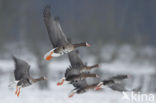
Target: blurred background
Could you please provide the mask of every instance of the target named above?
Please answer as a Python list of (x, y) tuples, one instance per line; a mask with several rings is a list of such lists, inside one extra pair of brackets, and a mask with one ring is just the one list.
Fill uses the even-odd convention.
[[(89, 65), (99, 63), (100, 67), (93, 72), (96, 72), (104, 79), (110, 76), (118, 74), (128, 74), (132, 77), (129, 80), (125, 81), (120, 85), (132, 90), (143, 92), (154, 93), (156, 92), (156, 46), (156, 39), (155, 41), (156, 36), (155, 32), (156, 22), (156, 0), (0, 0), (0, 78), (0, 89), (7, 88), (8, 83), (14, 80), (13, 74), (14, 64), (11, 55), (15, 55), (15, 56), (27, 61), (31, 66), (31, 75), (37, 77), (41, 75), (49, 77), (49, 81), (44, 81), (32, 87), (33, 88), (38, 88), (41, 90), (51, 90), (53, 93), (54, 86), (51, 86), (51, 82), (55, 84), (64, 74), (65, 70), (70, 64), (68, 60), (67, 55), (54, 59), (49, 62), (43, 60), (43, 57), (46, 52), (52, 49), (52, 46), (49, 40), (46, 29), (43, 19), (43, 10), (46, 5), (50, 5), (52, 8), (51, 12), (53, 16), (58, 16), (63, 30), (68, 37), (72, 38), (73, 43), (77, 43), (82, 41), (86, 41), (91, 44), (91, 48), (79, 48), (81, 57), (83, 61)], [(6, 78), (6, 83), (4, 83), (4, 78)]]

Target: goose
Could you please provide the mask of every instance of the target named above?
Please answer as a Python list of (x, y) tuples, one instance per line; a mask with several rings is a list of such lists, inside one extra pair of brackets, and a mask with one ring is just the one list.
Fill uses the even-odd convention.
[(31, 77), (29, 72), (30, 68), (30, 65), (25, 61), (15, 57), (16, 56), (11, 57), (13, 58), (15, 64), (14, 77), (15, 75), (16, 85), (16, 90), (15, 94), (18, 96), (20, 95), (20, 89), (31, 85), (35, 83), (43, 80), (47, 80), (47, 78), (46, 77), (42, 77), (35, 79)]
[(80, 80), (80, 79), (82, 80), (86, 78), (93, 77), (93, 78), (98, 77), (100, 77), (96, 74), (93, 74), (89, 73), (90, 70), (94, 68), (96, 68), (100, 65), (96, 64), (92, 66), (90, 66), (84, 65), (84, 64), (81, 59), (79, 55), (79, 54), (78, 50), (75, 50), (71, 52), (68, 54), (68, 57), (71, 65), (70, 67), (66, 69), (65, 75), (66, 76), (62, 78), (60, 83), (59, 81), (57, 84), (58, 86), (63, 85), (64, 81), (68, 81), (70, 82), (76, 80)]
[[(116, 75), (118, 76), (111, 77), (111, 78), (107, 80), (103, 80), (103, 81), (99, 83), (97, 81), (93, 81), (93, 83), (91, 84), (87, 83), (87, 80), (86, 79), (72, 82), (72, 84), (75, 88), (71, 91), (68, 97), (70, 97), (70, 98), (74, 96), (76, 94), (81, 94), (86, 92), (90, 90), (97, 90), (95, 91), (100, 90), (102, 89), (101, 84), (102, 83), (102, 85), (110, 87), (112, 90), (114, 90), (114, 88), (111, 88), (111, 87), (117, 83), (120, 83), (122, 80), (127, 78), (127, 76), (125, 75)], [(121, 91), (117, 89), (116, 89), (116, 91)]]
[(86, 72), (99, 67), (99, 64), (95, 64), (91, 66), (87, 66), (86, 63), (84, 64), (79, 55), (79, 51), (77, 50), (74, 51), (68, 54), (68, 56), (70, 63), (73, 68), (75, 68), (79, 67), (80, 74), (82, 72)]
[(50, 12), (51, 7), (50, 6), (46, 6), (43, 12), (44, 21), (48, 34), (50, 41), (53, 46), (53, 49), (52, 49), (44, 55), (44, 59), (48, 61), (52, 59), (54, 57), (58, 57), (62, 55), (66, 54), (72, 51), (76, 48), (81, 47), (91, 47), (89, 46), (91, 45), (86, 42), (79, 43), (75, 44), (73, 44), (68, 41), (66, 36), (62, 29), (57, 17), (54, 18), (54, 16), (53, 18)]
[[(96, 87), (95, 89), (97, 90), (101, 88), (101, 86), (105, 85), (106, 84), (110, 86), (111, 88), (112, 84), (118, 84), (123, 80), (128, 78), (128, 75), (118, 75), (113, 77), (112, 77), (108, 80), (104, 80), (99, 83)], [(113, 90), (113, 87), (112, 88)]]
[[(81, 94), (86, 92), (90, 90), (94, 90), (94, 88), (99, 84), (97, 83), (88, 84), (85, 78), (84, 80), (80, 80), (74, 81), (71, 83), (74, 87), (74, 89), (70, 92), (68, 97), (70, 98), (74, 96), (76, 94)], [(99, 90), (100, 90), (100, 89), (99, 88)]]

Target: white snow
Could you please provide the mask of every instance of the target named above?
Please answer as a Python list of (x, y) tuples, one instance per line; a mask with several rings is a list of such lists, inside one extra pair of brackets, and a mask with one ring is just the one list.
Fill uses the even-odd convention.
[[(48, 73), (49, 86), (49, 90), (39, 90), (38, 85), (37, 83), (29, 87), (22, 89), (21, 92), (20, 97), (17, 97), (14, 92), (15, 92), (15, 88), (13, 89), (8, 88), (9, 83), (14, 79), (13, 75), (14, 65), (13, 60), (0, 60), (0, 74), (1, 72), (0, 79), (0, 103), (156, 103), (156, 94), (154, 94), (155, 98), (155, 101), (151, 102), (142, 101), (140, 102), (133, 102), (125, 100), (122, 100), (123, 94), (120, 92), (113, 91), (109, 89), (104, 89), (104, 91), (90, 91), (86, 93), (78, 95), (77, 94), (73, 97), (72, 98), (68, 98), (68, 96), (70, 92), (73, 88), (73, 86), (68, 84), (64, 84), (63, 86), (59, 87), (56, 85), (57, 81), (63, 77), (60, 76), (62, 76), (68, 66), (70, 65), (68, 60), (66, 58), (65, 60), (61, 60), (57, 61), (53, 60), (49, 62), (48, 66), (48, 70), (49, 74)], [(132, 87), (130, 88), (136, 87), (142, 85), (146, 92), (147, 87), (149, 87), (151, 81), (151, 77), (150, 76), (156, 73), (155, 68), (155, 66), (148, 62), (142, 62), (134, 63), (136, 62), (131, 62), (135, 56), (135, 54), (132, 50), (130, 46), (122, 46), (118, 51), (118, 55), (119, 53), (117, 60), (114, 61), (110, 63), (102, 63), (98, 69), (105, 73), (112, 73), (112, 75), (117, 74), (127, 74), (134, 75), (133, 79), (127, 80), (128, 87)], [(116, 48), (115, 47), (107, 46), (109, 47), (105, 47), (104, 55), (101, 57), (106, 57), (106, 59), (110, 59), (110, 57), (113, 52)], [(143, 51), (143, 48), (141, 54), (145, 55), (146, 53), (147, 57), (152, 57), (154, 53), (154, 50), (149, 48), (145, 48)], [(35, 60), (28, 60), (28, 58), (22, 58), (25, 60), (31, 65), (31, 70), (34, 70), (36, 74), (37, 72), (37, 68)], [(85, 55), (85, 57), (82, 57), (84, 62), (87, 61), (88, 65), (96, 64), (95, 63), (94, 57), (90, 56), (89, 55), (87, 59)], [(142, 84), (142, 78), (144, 82)], [(143, 76), (144, 78), (141, 77)]]
[[(70, 85), (63, 85), (62, 87), (58, 87), (56, 86), (56, 82), (51, 82), (51, 88), (48, 90), (42, 90), (44, 91), (38, 90), (37, 84), (35, 84), (29, 87), (22, 89), (21, 92), (20, 96), (18, 97), (14, 94), (15, 90), (16, 89), (9, 89), (6, 84), (1, 87), (0, 92), (1, 90), (0, 97), (1, 103), (85, 103), (83, 102), (88, 103), (133, 103), (127, 100), (122, 100), (123, 94), (119, 92), (109, 90), (97, 92), (98, 91), (90, 91), (83, 94), (75, 95), (71, 98), (68, 97), (69, 92), (71, 91), (73, 87)], [(146, 102), (134, 102), (137, 103), (148, 103)], [(154, 102), (147, 102), (150, 103), (155, 103), (156, 101), (152, 101)]]
[(124, 62), (118, 61), (116, 62), (115, 62), (111, 64), (104, 64), (104, 63), (100, 65), (100, 69), (105, 72), (106, 71), (116, 73), (116, 74), (121, 73), (128, 74), (126, 73), (131, 74), (141, 75), (145, 74), (147, 75), (148, 74), (154, 74), (156, 71), (155, 72), (155, 67), (153, 65), (147, 64), (132, 64)]
[[(95, 91), (90, 91), (86, 93), (78, 95), (76, 94), (74, 97), (70, 98), (68, 97), (69, 93), (73, 88), (71, 85), (66, 84), (60, 87), (59, 88), (56, 84), (57, 80), (55, 81), (50, 80), (50, 89), (48, 90), (40, 90), (39, 91), (37, 83), (29, 87), (22, 89), (21, 92), (20, 97), (18, 97), (14, 94), (15, 90), (15, 88), (13, 89), (8, 88), (8, 83), (9, 85), (10, 80), (8, 76), (10, 74), (3, 74), (5, 78), (5, 82), (4, 83), (4, 78), (1, 78), (0, 81), (0, 98), (1, 102), (0, 103), (85, 103), (83, 102), (88, 103), (131, 103), (131, 102), (126, 100), (122, 100), (123, 95), (122, 93), (110, 90), (102, 91), (99, 92)], [(106, 71), (114, 72), (117, 74), (121, 72), (128, 73), (135, 73), (136, 75), (140, 73), (144, 74), (147, 73), (152, 73), (153, 69), (153, 68), (147, 65), (148, 66), (145, 66), (139, 67), (143, 69), (136, 69), (140, 66), (136, 65), (130, 65), (126, 64), (122, 65), (119, 62), (117, 63), (118, 62), (111, 64), (102, 64), (100, 69)], [(64, 71), (65, 69), (69, 64), (66, 62), (60, 61), (59, 63), (57, 62), (50, 63), (49, 66), (50, 68), (51, 66), (52, 70), (50, 69), (48, 70), (54, 71), (52, 72), (61, 70)], [(12, 62), (13, 61), (2, 61), (1, 59), (0, 67), (4, 69), (1, 70), (4, 70), (10, 68), (11, 72), (14, 68), (14, 66)], [(134, 102), (137, 103), (148, 103), (146, 102)], [(151, 103), (155, 103), (156, 101), (152, 101), (154, 102), (148, 102)], [(126, 69), (126, 67), (128, 68), (132, 68), (130, 69)], [(148, 70), (145, 69), (149, 68), (148, 69)]]

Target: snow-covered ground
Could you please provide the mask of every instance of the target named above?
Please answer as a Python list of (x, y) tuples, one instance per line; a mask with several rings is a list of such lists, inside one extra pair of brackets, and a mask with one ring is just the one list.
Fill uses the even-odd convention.
[[(42, 91), (38, 90), (37, 85), (38, 84), (35, 84), (29, 87), (25, 88), (21, 90), (21, 94), (20, 97), (18, 97), (14, 94), (15, 90), (16, 89), (8, 89), (6, 85), (1, 86), (0, 91), (1, 91), (0, 96), (1, 103), (85, 103), (83, 102), (88, 103), (156, 103), (156, 101), (149, 102), (143, 101), (136, 101), (134, 102), (123, 99), (122, 100), (123, 95), (122, 93), (113, 91), (111, 90), (102, 91), (98, 92), (94, 91), (90, 91), (86, 93), (78, 95), (73, 96), (75, 97), (69, 98), (68, 99), (68, 95), (70, 91), (72, 88), (73, 87), (69, 85), (65, 85), (61, 87), (57, 87), (56, 84), (56, 82), (52, 82), (49, 90), (44, 90)], [(156, 98), (156, 95), (155, 96)]]
[[(21, 92), (20, 97), (17, 97), (14, 92), (15, 92), (15, 88), (8, 88), (8, 84), (12, 81), (14, 80), (13, 74), (14, 66), (13, 60), (0, 60), (0, 103), (85, 103), (138, 103), (156, 103), (156, 94), (153, 94), (155, 100), (153, 101), (144, 101), (139, 100), (135, 101), (123, 100), (123, 96), (122, 92), (113, 91), (107, 88), (106, 88), (102, 91), (90, 91), (86, 93), (78, 95), (73, 96), (75, 97), (69, 98), (68, 96), (73, 87), (72, 85), (66, 84), (60, 87), (56, 86), (56, 82), (62, 77), (65, 70), (69, 65), (69, 61), (67, 60), (68, 59), (56, 61), (55, 59), (51, 61), (53, 62), (49, 62), (48, 67), (49, 87), (51, 87), (47, 90), (40, 90), (37, 83), (29, 87), (22, 89)], [(156, 66), (149, 62), (140, 62), (136, 63), (132, 61), (135, 56), (135, 51), (134, 53), (132, 47), (128, 46), (122, 46), (118, 51), (118, 55), (117, 60), (110, 63), (102, 63), (98, 69), (103, 73), (102, 78), (106, 78), (106, 76), (110, 76), (118, 74), (127, 74), (132, 75), (132, 78), (129, 78), (125, 83), (129, 89), (130, 90), (136, 87), (140, 87), (141, 86), (145, 92), (143, 93), (149, 93), (148, 91), (151, 86), (152, 88), (151, 83), (155, 86), (154, 81), (155, 83), (155, 79), (154, 75), (156, 74), (155, 67)], [(22, 59), (26, 60), (31, 66), (31, 70), (34, 74), (38, 74), (38, 71), (35, 59), (32, 59), (30, 55), (26, 55), (24, 58), (20, 57)], [(103, 58), (109, 59), (116, 48), (116, 47), (108, 45), (110, 46), (105, 46), (104, 51), (102, 52), (104, 57)], [(145, 50), (140, 50), (142, 55), (147, 55), (147, 57), (152, 57), (154, 56), (153, 49), (146, 48)], [(94, 57), (92, 56), (87, 56), (91, 58), (86, 58), (86, 56), (81, 58), (85, 62), (87, 61), (88, 65), (91, 65), (96, 63)], [(155, 89), (151, 89), (151, 91), (153, 90)], [(126, 93), (129, 94), (130, 96), (130, 93)], [(142, 93), (137, 93), (140, 94)]]
[[(56, 84), (57, 80), (49, 80), (49, 90), (40, 90), (39, 91), (37, 83), (29, 87), (23, 89), (22, 88), (20, 97), (18, 97), (14, 94), (15, 90), (15, 88), (13, 89), (8, 88), (8, 85), (11, 79), (10, 78), (10, 74), (13, 73), (14, 68), (13, 61), (1, 60), (0, 61), (0, 70), (5, 73), (1, 75), (0, 82), (0, 103), (85, 103), (83, 102), (88, 103), (156, 103), (156, 95), (154, 94), (153, 94), (155, 97), (155, 101), (149, 102), (151, 101), (134, 101), (134, 102), (122, 99), (123, 95), (121, 92), (111, 91), (113, 90), (107, 89), (106, 89), (102, 91), (90, 91), (86, 93), (78, 95), (73, 96), (75, 97), (69, 98), (68, 99), (69, 92), (73, 89), (72, 85), (65, 84), (64, 86), (60, 87), (59, 88)], [(122, 62), (115, 62), (111, 64), (101, 64), (99, 69), (103, 71), (104, 72), (110, 72), (118, 74), (121, 73), (125, 73), (139, 75), (139, 74), (143, 75), (147, 74), (145, 75), (153, 74), (154, 72), (154, 67), (150, 65), (147, 64), (147, 65), (131, 64), (126, 63), (122, 64)], [(69, 66), (69, 62), (67, 61), (60, 61), (59, 63), (54, 61), (53, 62), (49, 64), (50, 72), (56, 73), (61, 70), (64, 72), (65, 68)], [(30, 62), (30, 63), (32, 66), (32, 68), (35, 68), (35, 63)], [(141, 69), (136, 69), (139, 67)], [(58, 77), (56, 78), (60, 78), (62, 77)]]
[[(90, 91), (86, 93), (78, 95), (73, 96), (75, 97), (69, 98), (68, 96), (69, 92), (74, 88), (71, 85), (65, 84), (63, 86), (59, 87), (55, 84), (57, 83), (53, 81), (50, 82), (50, 89), (48, 90), (39, 90), (37, 84), (35, 84), (29, 87), (22, 89), (21, 92), (20, 97), (18, 97), (14, 94), (15, 90), (15, 88), (10, 89), (10, 88), (7, 87), (9, 82), (9, 78), (3, 78), (3, 79), (1, 78), (0, 94), (0, 98), (1, 102), (0, 103), (85, 103), (115, 103), (132, 103), (131, 101), (125, 100), (122, 99), (123, 95), (121, 92), (118, 92), (107, 89), (104, 91)], [(155, 103), (156, 101), (150, 102), (142, 102), (137, 101), (139, 102), (133, 102), (136, 103)], [(2, 83), (2, 80), (5, 79), (7, 82)]]

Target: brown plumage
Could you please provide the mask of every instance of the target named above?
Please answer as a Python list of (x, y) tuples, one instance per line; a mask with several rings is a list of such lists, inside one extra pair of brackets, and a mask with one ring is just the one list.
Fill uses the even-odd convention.
[(119, 83), (123, 80), (128, 78), (128, 75), (118, 75), (116, 76), (109, 78), (111, 79), (101, 81), (96, 87), (96, 91), (97, 90), (100, 88), (101, 88), (102, 85), (107, 85), (111, 87), (113, 85)]
[(68, 55), (69, 60), (72, 68), (78, 68), (80, 72), (91, 71), (89, 70), (97, 68), (100, 66), (97, 64), (90, 66), (86, 66), (88, 65), (84, 64), (79, 55), (79, 51), (77, 49), (76, 51), (70, 52)]
[(13, 59), (15, 63), (15, 68), (14, 72), (15, 80), (17, 81), (16, 88), (16, 92), (15, 93), (18, 97), (20, 93), (20, 89), (28, 86), (33, 84), (34, 83), (38, 82), (42, 80), (47, 80), (47, 78), (46, 77), (42, 77), (35, 79), (31, 77), (29, 72), (30, 68), (30, 65), (26, 62), (23, 60), (19, 59), (14, 56), (13, 55)]
[(94, 90), (94, 89), (98, 84), (98, 82), (93, 82), (95, 83), (89, 84), (87, 83), (86, 79), (82, 80), (72, 82), (72, 83), (75, 88), (70, 92), (69, 97), (73, 97), (75, 94), (79, 94), (87, 92), (89, 90)]
[(116, 75), (118, 76), (111, 77), (111, 78), (107, 80), (103, 80), (103, 81), (99, 83), (100, 82), (95, 81), (91, 84), (88, 84), (86, 80), (85, 79), (83, 80), (76, 81), (72, 82), (73, 86), (75, 87), (71, 92), (69, 96), (70, 97), (74, 96), (74, 94), (80, 94), (88, 91), (89, 90), (98, 90), (103, 89), (101, 87), (102, 85), (110, 87), (112, 90), (121, 91), (116, 88), (113, 88), (113, 84), (114, 85), (121, 82), (123, 80), (128, 78), (128, 76), (126, 75)]
[(58, 82), (57, 84), (58, 86), (63, 84), (64, 81), (67, 81), (72, 82), (76, 80), (82, 80), (87, 78), (91, 78), (100, 77), (96, 74), (92, 74), (88, 72), (93, 68), (98, 67), (98, 64), (92, 66), (88, 66), (84, 65), (84, 64), (80, 58), (78, 52), (79, 51), (73, 51), (68, 54), (70, 55), (68, 55), (71, 66), (70, 67), (66, 69), (65, 75), (66, 76), (62, 78), (61, 82)]
[(51, 60), (53, 56), (54, 57), (55, 57), (63, 55), (72, 51), (76, 48), (81, 47), (89, 47), (90, 45), (86, 42), (76, 44), (70, 43), (67, 39), (67, 38), (60, 25), (60, 24), (57, 19), (52, 16), (50, 10), (51, 9), (50, 6), (46, 6), (43, 13), (44, 21), (45, 25), (47, 29), (49, 38), (54, 49), (53, 49), (47, 53), (46, 53), (44, 57), (46, 61), (47, 60)]

